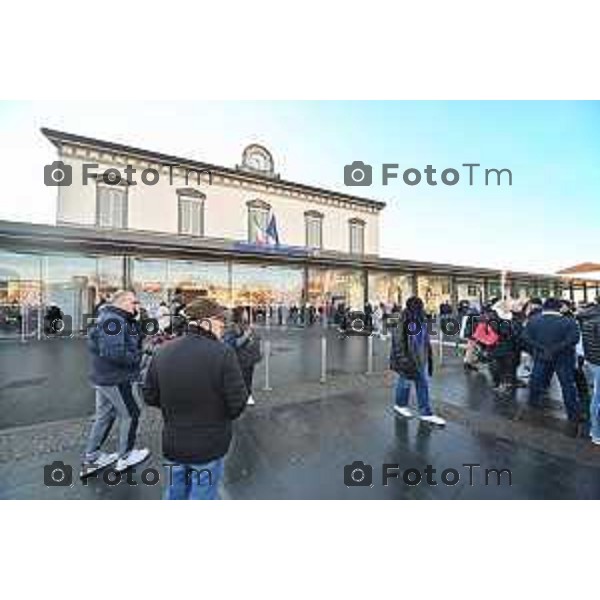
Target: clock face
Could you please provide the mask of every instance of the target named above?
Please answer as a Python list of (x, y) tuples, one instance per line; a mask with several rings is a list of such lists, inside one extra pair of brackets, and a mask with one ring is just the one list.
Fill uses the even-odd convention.
[(248, 166), (249, 166), (258, 170), (267, 170), (268, 168), (267, 162), (264, 156), (258, 153), (255, 153), (248, 157)]
[(250, 146), (244, 151), (243, 163), (247, 168), (258, 171), (265, 172), (273, 172), (273, 161), (268, 151), (260, 146), (254, 145), (256, 146)]

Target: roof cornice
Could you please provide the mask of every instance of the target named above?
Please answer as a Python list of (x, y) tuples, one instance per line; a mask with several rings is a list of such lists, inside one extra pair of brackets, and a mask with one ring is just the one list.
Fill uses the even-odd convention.
[(118, 153), (150, 161), (169, 166), (169, 165), (199, 170), (209, 170), (214, 173), (244, 181), (259, 183), (270, 187), (298, 191), (329, 199), (343, 201), (380, 211), (386, 206), (385, 202), (378, 201), (308, 185), (281, 179), (275, 179), (260, 174), (197, 161), (138, 148), (122, 144), (97, 139), (46, 128), (41, 128), (41, 133), (60, 149), (65, 145), (75, 146), (108, 152)]

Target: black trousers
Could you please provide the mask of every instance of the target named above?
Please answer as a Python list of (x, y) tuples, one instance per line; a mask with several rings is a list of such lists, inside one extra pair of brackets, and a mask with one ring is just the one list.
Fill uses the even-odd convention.
[(490, 367), (490, 371), (495, 386), (505, 383), (513, 384), (516, 380), (516, 373), (519, 362), (519, 356), (512, 353), (507, 353), (491, 360)]
[(253, 366), (242, 368), (242, 375), (248, 391), (248, 394), (251, 395), (252, 393), (253, 378), (254, 370), (254, 364)]

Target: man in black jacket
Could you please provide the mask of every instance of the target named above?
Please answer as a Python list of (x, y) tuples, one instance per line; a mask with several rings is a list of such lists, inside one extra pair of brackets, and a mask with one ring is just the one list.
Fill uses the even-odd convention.
[(220, 341), (224, 329), (225, 309), (209, 299), (201, 298), (186, 306), (186, 315), (189, 320), (186, 335), (164, 344), (157, 352), (150, 365), (144, 384), (144, 396), (147, 404), (161, 408), (164, 422), (162, 437), (163, 455), (167, 459), (165, 499), (218, 499), (217, 486), (223, 475), (225, 455), (228, 451), (232, 436), (232, 423), (244, 410), (248, 394), (234, 350)]
[(582, 337), (584, 356), (593, 377), (594, 385), (594, 391), (590, 408), (590, 414), (591, 426), (590, 433), (593, 443), (600, 445), (600, 298), (596, 298), (596, 304), (578, 314)]

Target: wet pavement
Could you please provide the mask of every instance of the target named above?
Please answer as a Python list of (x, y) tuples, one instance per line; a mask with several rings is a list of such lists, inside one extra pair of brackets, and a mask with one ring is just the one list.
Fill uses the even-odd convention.
[[(529, 408), (524, 389), (511, 398), (494, 395), (484, 374), (465, 375), (451, 348), (446, 349), (431, 386), (436, 409), (450, 420), (447, 428), (441, 429), (396, 417), (391, 410), (392, 384), (379, 373), (366, 376), (366, 339), (339, 340), (334, 332), (328, 332), (329, 377), (327, 384), (319, 384), (321, 330), (263, 332), (272, 340), (271, 378), (272, 392), (263, 392), (264, 372), (260, 366), (256, 378), (258, 406), (248, 409), (236, 425), (236, 435), (227, 463), (223, 496), (234, 499), (275, 498), (405, 499), (412, 498), (600, 498), (600, 450), (586, 440), (567, 437), (562, 406), (554, 397), (543, 410)], [(86, 382), (87, 361), (81, 340), (56, 340), (0, 346), (0, 498), (52, 498), (159, 499), (161, 485), (144, 485), (140, 479), (142, 469), (160, 467), (160, 417), (158, 412), (148, 408), (142, 418), (139, 441), (153, 449), (152, 459), (131, 477), (138, 485), (109, 486), (97, 480), (84, 487), (75, 476), (73, 487), (45, 487), (44, 466), (58, 460), (77, 467), (93, 406), (93, 398)], [(372, 467), (372, 486), (345, 486), (344, 467), (359, 460)], [(387, 360), (387, 343), (375, 340), (374, 370), (382, 370)], [(382, 464), (398, 464), (397, 477), (382, 485)], [(443, 483), (442, 472), (454, 468), (459, 478), (454, 486)], [(505, 471), (498, 486), (496, 474), (491, 472), (486, 486), (485, 469), (511, 470), (511, 486)], [(405, 483), (402, 476), (417, 477), (416, 473), (405, 474), (407, 469), (419, 470), (422, 480), (418, 486)], [(427, 484), (426, 466), (437, 471), (429, 476), (437, 485)], [(464, 464), (475, 464), (471, 486), (469, 469)], [(444, 475), (449, 482), (457, 476), (449, 470)]]

